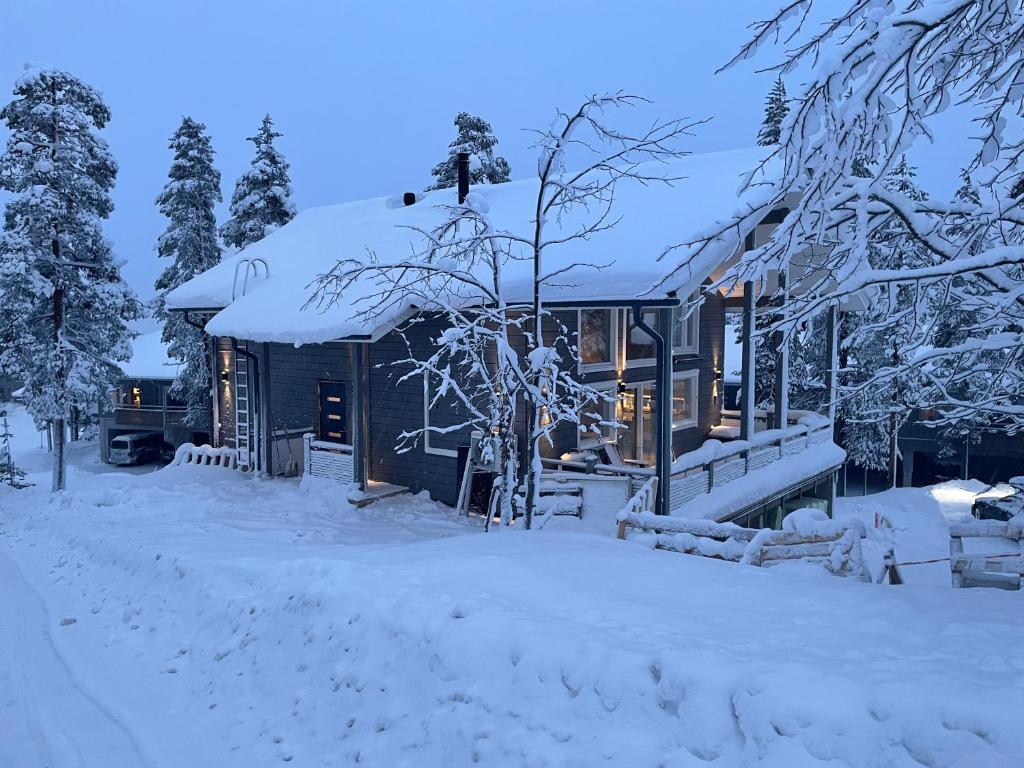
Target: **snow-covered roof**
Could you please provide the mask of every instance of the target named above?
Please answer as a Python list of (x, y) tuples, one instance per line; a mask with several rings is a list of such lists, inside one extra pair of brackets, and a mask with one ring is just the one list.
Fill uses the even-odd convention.
[[(426, 193), (411, 207), (383, 197), (305, 210), (285, 226), (172, 291), (166, 298), (171, 309), (219, 309), (206, 328), (213, 335), (298, 344), (313, 343), (370, 334), (399, 320), (403, 307), (367, 322), (359, 313), (368, 307), (361, 301), (374, 287), (370, 277), (346, 289), (346, 300), (325, 311), (304, 307), (312, 292), (309, 283), (344, 258), (363, 258), (370, 250), (383, 260), (400, 258), (422, 248), (422, 236), (410, 228), (431, 229), (442, 221), (441, 205), (455, 203), (456, 190), (448, 189)], [(657, 167), (658, 174), (679, 179), (671, 185), (624, 182), (617, 187), (614, 211), (621, 221), (588, 240), (577, 240), (545, 249), (546, 273), (585, 260), (559, 279), (564, 287), (545, 286), (544, 299), (549, 302), (572, 301), (665, 298), (670, 289), (684, 295), (698, 286), (729, 253), (714, 253), (712, 249), (654, 293), (650, 287), (670, 273), (679, 257), (657, 260), (667, 246), (677, 244), (738, 210), (743, 203), (736, 193), (743, 177), (756, 167), (766, 153), (762, 147), (689, 156)], [(471, 191), (486, 208), (495, 228), (531, 235), (536, 178), (496, 185), (475, 186)], [(508, 301), (529, 300), (531, 263), (512, 260), (503, 269)], [(594, 214), (577, 211), (559, 224), (548, 222), (548, 235), (572, 231)], [(262, 259), (268, 267), (269, 276), (250, 277), (242, 294), (244, 259)]]
[(161, 339), (161, 330), (138, 335), (133, 342), (133, 351), (132, 358), (122, 366), (126, 378), (135, 379), (174, 379), (177, 375), (180, 363), (169, 358), (166, 345)]

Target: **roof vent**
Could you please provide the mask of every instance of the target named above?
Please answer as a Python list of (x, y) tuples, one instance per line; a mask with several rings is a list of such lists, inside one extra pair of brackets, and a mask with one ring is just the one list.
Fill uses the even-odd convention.
[(403, 204), (407, 207), (413, 205), (417, 202), (416, 194), (413, 192), (405, 192), (403, 195)]

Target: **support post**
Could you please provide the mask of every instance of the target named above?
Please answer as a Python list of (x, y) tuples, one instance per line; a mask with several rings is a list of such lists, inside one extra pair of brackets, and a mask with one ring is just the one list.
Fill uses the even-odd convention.
[(366, 404), (365, 357), (366, 353), (365, 344), (355, 343), (351, 345), (352, 352), (353, 392), (353, 480), (359, 491), (365, 491), (367, 487), (366, 452), (366, 424), (365, 420)]
[[(785, 331), (780, 329), (774, 332), (775, 362), (775, 371), (774, 394), (775, 411), (774, 424), (777, 429), (785, 429), (788, 425), (788, 379), (789, 345)], [(786, 288), (786, 273), (779, 270), (778, 277), (780, 297), (784, 297)], [(785, 309), (780, 308), (780, 320)], [(780, 298), (780, 301), (784, 302), (784, 298)]]
[[(656, 432), (656, 473), (658, 478), (655, 501), (655, 513), (660, 515), (669, 513), (667, 501), (671, 472), (671, 449), (666, 450), (671, 438), (671, 405), (672, 401), (671, 386), (665, 387), (666, 376), (671, 384), (671, 359), (664, 336), (645, 323), (643, 317), (642, 305), (636, 303), (632, 309), (635, 327), (655, 341), (656, 357), (657, 407)], [(662, 328), (670, 328), (670, 323)], [(669, 427), (666, 434), (666, 422)]]
[(826, 360), (825, 381), (828, 400), (827, 407), (827, 415), (834, 430), (837, 405), (838, 379), (838, 307), (830, 305), (826, 315)]
[(659, 434), (659, 454), (662, 461), (659, 465), (658, 492), (662, 500), (662, 508), (661, 513), (666, 515), (670, 513), (669, 502), (670, 497), (671, 467), (673, 456), (672, 440), (673, 436), (673, 369), (674, 351), (672, 347), (672, 330), (673, 308), (661, 308), (658, 313), (658, 321), (663, 338), (661, 354), (663, 353), (662, 376), (658, 383), (658, 416), (661, 430)]
[(740, 440), (748, 440), (753, 437), (755, 430), (755, 346), (753, 336), (755, 329), (755, 301), (753, 281), (745, 281), (744, 286), (742, 325), (742, 356), (740, 410)]
[(262, 465), (265, 472), (271, 478), (274, 474), (274, 437), (271, 401), (270, 369), (269, 364), (269, 343), (264, 342), (259, 345), (258, 356), (259, 360), (258, 367), (261, 373), (258, 379), (260, 409), (258, 415), (258, 425), (261, 431), (261, 445), (263, 453)]

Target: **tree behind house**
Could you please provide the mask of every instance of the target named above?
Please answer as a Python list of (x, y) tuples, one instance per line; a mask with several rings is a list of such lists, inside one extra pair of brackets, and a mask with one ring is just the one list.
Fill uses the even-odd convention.
[(157, 242), (157, 255), (171, 261), (156, 281), (157, 298), (154, 314), (163, 324), (162, 340), (168, 345), (168, 354), (183, 363), (170, 393), (186, 404), (185, 424), (211, 432), (211, 397), (210, 350), (206, 335), (199, 329), (187, 323), (182, 313), (167, 311), (164, 298), (168, 292), (220, 262), (221, 254), (213, 206), (221, 201), (220, 175), (213, 165), (214, 152), (204, 124), (186, 116), (169, 141), (174, 154), (167, 184), (156, 200), (160, 211), (168, 220), (168, 226)]
[(785, 86), (780, 74), (776, 80), (766, 99), (765, 106), (765, 116), (758, 134), (758, 144), (762, 146), (778, 145), (780, 139), (782, 123), (789, 111)]
[(481, 118), (462, 111), (456, 117), (454, 123), (458, 130), (457, 136), (449, 145), (449, 157), (435, 166), (431, 172), (436, 181), (427, 189), (442, 189), (457, 186), (457, 153), (467, 152), (474, 156), (477, 162), (470, 168), (470, 181), (471, 185), (504, 183), (510, 180), (510, 165), (504, 157), (495, 157), (494, 148), (498, 142), (489, 123)]
[(272, 120), (269, 114), (264, 117), (260, 128), (256, 135), (248, 138), (255, 146), (256, 152), (249, 169), (238, 178), (230, 205), (230, 219), (220, 228), (223, 239), (227, 245), (240, 249), (260, 240), (274, 230), (288, 223), (295, 215), (289, 173), (289, 164), (274, 145), (274, 139), (283, 136), (274, 130)]
[(13, 99), (0, 113), (10, 131), (6, 151), (0, 159), (0, 186), (14, 195), (6, 206), (0, 260), (0, 367), (24, 378), (28, 409), (40, 429), (51, 425), (54, 449), (53, 491), (66, 488), (65, 428), (71, 415), (106, 397), (121, 373), (117, 362), (129, 360), (133, 335), (127, 324), (141, 315), (140, 304), (122, 280), (109, 243), (102, 234), (102, 222), (114, 209), (110, 197), (118, 168), (99, 133), (111, 118), (99, 92), (72, 75), (58, 70), (30, 69), (17, 82)]

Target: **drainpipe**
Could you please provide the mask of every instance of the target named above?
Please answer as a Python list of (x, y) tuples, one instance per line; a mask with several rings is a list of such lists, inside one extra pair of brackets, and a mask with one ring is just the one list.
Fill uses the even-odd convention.
[(359, 490), (365, 492), (367, 488), (367, 470), (366, 466), (367, 448), (367, 437), (365, 415), (366, 385), (366, 345), (354, 342), (351, 346), (352, 357), (353, 399), (352, 418), (353, 448), (353, 471), (355, 484)]
[(242, 355), (249, 360), (253, 368), (253, 382), (247, 382), (247, 387), (254, 404), (253, 410), (256, 417), (255, 442), (254, 450), (256, 474), (262, 474), (262, 431), (262, 416), (260, 404), (259, 369), (259, 360), (258, 355), (240, 347), (236, 338), (231, 337), (230, 341), (234, 352)]
[[(670, 423), (671, 405), (671, 386), (666, 387), (666, 378), (670, 382), (671, 367), (667, 362), (665, 337), (643, 322), (642, 304), (636, 303), (632, 308), (634, 325), (654, 340), (656, 351), (656, 379), (658, 383), (658, 417), (656, 421), (656, 471), (658, 479), (655, 503), (655, 513), (661, 515), (668, 514), (669, 510), (667, 502), (669, 485), (671, 477), (670, 452), (666, 447), (671, 437), (671, 431), (665, 429), (666, 423)], [(640, 402), (637, 407), (643, 407)]]

